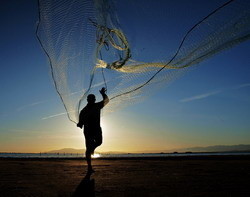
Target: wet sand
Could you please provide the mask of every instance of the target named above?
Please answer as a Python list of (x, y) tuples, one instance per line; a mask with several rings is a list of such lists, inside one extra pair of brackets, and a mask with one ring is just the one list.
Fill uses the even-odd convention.
[(86, 160), (74, 159), (0, 159), (0, 197), (11, 196), (39, 196), (44, 197), (57, 196), (85, 196), (110, 197), (115, 196), (119, 197), (128, 196), (132, 196), (173, 197), (177, 196), (181, 197), (190, 196), (205, 196), (250, 197), (250, 156), (206, 156), (202, 157), (150, 158), (116, 159), (94, 159), (93, 165), (96, 172), (89, 177), (86, 177)]

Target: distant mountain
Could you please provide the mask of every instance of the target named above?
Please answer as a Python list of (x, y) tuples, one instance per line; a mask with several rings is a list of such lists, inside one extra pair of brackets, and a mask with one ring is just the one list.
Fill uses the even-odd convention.
[(192, 147), (176, 149), (162, 150), (149, 150), (137, 151), (131, 152), (134, 153), (164, 153), (181, 152), (250, 152), (250, 145), (238, 144), (240, 145), (221, 145), (202, 147)]
[(79, 149), (69, 148), (66, 148), (62, 149), (49, 151), (46, 153), (74, 153), (72, 154), (81, 153), (79, 154), (85, 153), (85, 149)]
[(127, 152), (111, 151), (106, 151), (108, 152), (98, 152), (101, 154), (127, 154)]
[[(62, 149), (49, 151), (46, 153), (64, 153), (68, 154), (70, 153), (74, 154), (78, 153), (81, 154), (85, 153), (85, 149), (80, 149), (68, 148), (64, 148)], [(98, 152), (98, 151), (95, 153), (108, 154), (127, 154), (124, 152), (112, 151), (102, 152)]]
[(241, 152), (250, 151), (250, 145), (246, 145), (240, 144), (238, 145), (218, 145), (214, 146), (200, 147), (195, 147), (179, 149), (174, 150), (174, 151), (181, 152), (236, 152), (243, 151)]
[[(241, 152), (250, 152), (250, 145), (245, 145), (242, 144), (238, 145), (219, 145), (215, 146), (199, 147), (194, 147), (178, 149), (167, 150), (163, 151), (159, 150), (158, 151), (154, 150), (136, 151), (130, 152), (133, 153), (148, 153), (173, 152)], [(85, 153), (85, 149), (63, 148), (65, 149), (53, 150), (46, 153), (71, 153), (75, 154), (77, 153), (81, 154)], [(97, 151), (97, 153), (106, 154), (127, 154), (127, 152), (110, 151), (102, 152)]]

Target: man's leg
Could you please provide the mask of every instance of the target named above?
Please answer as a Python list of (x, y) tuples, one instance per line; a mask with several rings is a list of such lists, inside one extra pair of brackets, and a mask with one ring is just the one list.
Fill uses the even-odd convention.
[(86, 150), (85, 154), (88, 167), (88, 172), (94, 172), (92, 168), (91, 161), (91, 155), (93, 151), (94, 139), (91, 137), (87, 135), (85, 135), (85, 140)]
[(88, 166), (88, 171), (93, 171), (91, 163), (91, 152), (90, 149), (89, 151), (87, 147), (85, 154), (86, 155), (86, 159)]
[(93, 150), (92, 154), (94, 154), (95, 149), (102, 144), (102, 136), (99, 136), (95, 138), (94, 143)]
[(102, 134), (101, 127), (100, 130), (95, 136), (94, 142), (93, 153), (95, 149), (102, 144), (103, 139)]

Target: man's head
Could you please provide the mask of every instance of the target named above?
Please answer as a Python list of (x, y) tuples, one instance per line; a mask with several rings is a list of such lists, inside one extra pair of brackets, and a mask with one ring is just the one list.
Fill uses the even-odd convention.
[(90, 105), (91, 104), (95, 103), (96, 99), (94, 94), (89, 94), (87, 97), (87, 101)]

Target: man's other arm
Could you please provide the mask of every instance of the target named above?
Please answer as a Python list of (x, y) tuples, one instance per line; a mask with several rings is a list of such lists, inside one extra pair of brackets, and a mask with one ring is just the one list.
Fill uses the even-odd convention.
[(82, 128), (84, 124), (84, 116), (83, 118), (84, 114), (83, 109), (80, 113), (79, 117), (79, 121), (77, 125), (77, 127)]

